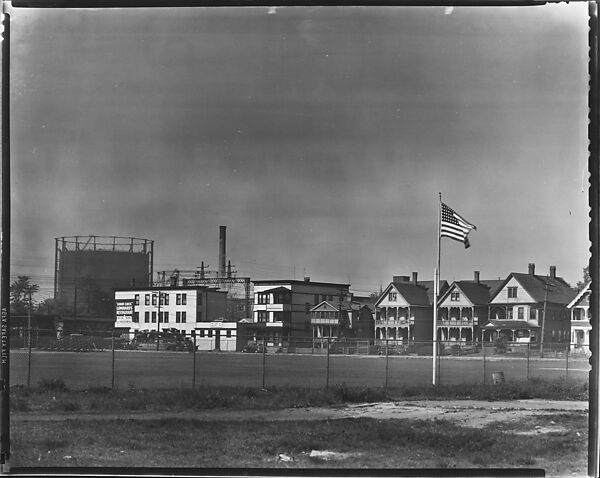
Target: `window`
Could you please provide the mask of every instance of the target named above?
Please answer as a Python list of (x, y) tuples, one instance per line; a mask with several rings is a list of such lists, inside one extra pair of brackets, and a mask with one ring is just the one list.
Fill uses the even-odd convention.
[(176, 313), (176, 323), (180, 323), (181, 321), (181, 313), (182, 312), (178, 311)]
[(144, 317), (144, 321), (147, 323), (149, 323), (149, 311), (146, 311)]
[(181, 314), (181, 323), (186, 323), (186, 311), (182, 311)]
[(152, 294), (152, 305), (156, 305), (156, 295), (154, 294)]
[(149, 294), (145, 294), (145, 305), (150, 305), (150, 296)]
[(517, 287), (508, 287), (508, 298), (517, 298)]
[(181, 294), (179, 293), (177, 294), (176, 295), (176, 305), (181, 305)]
[(226, 337), (231, 338), (232, 335), (231, 330), (232, 329), (228, 329), (226, 332)]
[(186, 293), (182, 293), (182, 305), (186, 305), (187, 303), (187, 295)]
[(168, 293), (164, 293), (163, 295), (164, 305), (169, 305), (169, 295)]
[(451, 301), (458, 302), (460, 299), (460, 293), (458, 292), (452, 292), (450, 295), (450, 297)]
[(135, 312), (134, 311), (132, 320), (134, 323), (138, 323), (139, 321), (139, 312)]
[(268, 312), (266, 311), (257, 311), (257, 321), (260, 323), (264, 323), (268, 321)]
[(156, 323), (157, 318), (157, 314), (156, 311), (152, 311), (151, 320), (152, 323)]
[(507, 313), (507, 320), (512, 320), (513, 318), (513, 310), (512, 308), (508, 308)]
[(213, 335), (213, 331), (214, 330), (210, 329), (208, 331), (208, 337), (212, 337)]
[(518, 307), (518, 320), (524, 320), (524, 307)]
[(163, 317), (164, 323), (168, 323), (169, 321), (169, 313), (170, 312), (166, 311), (163, 313)]
[(200, 337), (203, 338), (205, 337), (205, 329), (200, 329)]
[(535, 320), (536, 318), (536, 310), (532, 307), (530, 307), (529, 312), (530, 321), (531, 320)]
[(166, 294), (162, 293), (159, 293), (159, 299), (160, 305), (164, 305), (165, 304), (165, 300)]
[(134, 297), (134, 303), (135, 305), (139, 305), (140, 301), (139, 303), (139, 294), (135, 294)]
[(393, 302), (397, 300), (397, 293), (395, 292), (390, 292), (388, 295), (388, 300)]
[(269, 293), (268, 293), (262, 292), (264, 293), (258, 293), (257, 296), (257, 303), (260, 304), (269, 304)]

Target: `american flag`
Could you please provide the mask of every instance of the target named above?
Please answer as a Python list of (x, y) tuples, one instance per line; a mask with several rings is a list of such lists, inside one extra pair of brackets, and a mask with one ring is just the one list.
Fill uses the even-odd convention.
[(464, 243), (466, 248), (470, 247), (468, 237), (468, 233), (472, 230), (476, 230), (475, 226), (467, 221), (445, 204), (442, 202), (441, 217), (441, 224), (440, 237), (447, 237)]

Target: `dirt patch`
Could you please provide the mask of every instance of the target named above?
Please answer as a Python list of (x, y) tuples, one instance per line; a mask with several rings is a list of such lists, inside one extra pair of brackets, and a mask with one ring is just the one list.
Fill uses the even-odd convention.
[[(452, 401), (416, 401), (371, 403), (332, 407), (313, 407), (278, 410), (235, 410), (219, 409), (183, 412), (93, 413), (72, 412), (68, 413), (33, 413), (29, 412), (13, 413), (11, 417), (12, 422), (35, 421), (96, 420), (113, 420), (117, 419), (136, 420), (148, 420), (178, 418), (185, 418), (209, 421), (244, 421), (249, 420), (260, 421), (328, 420), (354, 418), (431, 420), (445, 419), (470, 428), (483, 428), (493, 423), (512, 423), (521, 422), (525, 419), (573, 411), (586, 412), (588, 408), (588, 402), (566, 401), (519, 400), (513, 401), (491, 402), (468, 400), (456, 400)], [(538, 434), (562, 431), (565, 427), (557, 426), (539, 426), (523, 433)]]

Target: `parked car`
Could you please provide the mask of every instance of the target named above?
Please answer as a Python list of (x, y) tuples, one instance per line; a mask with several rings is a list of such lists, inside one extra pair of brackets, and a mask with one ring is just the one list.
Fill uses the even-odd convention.
[(241, 352), (248, 353), (266, 353), (267, 351), (266, 347), (262, 344), (259, 344), (252, 342), (250, 343), (249, 343), (241, 349)]

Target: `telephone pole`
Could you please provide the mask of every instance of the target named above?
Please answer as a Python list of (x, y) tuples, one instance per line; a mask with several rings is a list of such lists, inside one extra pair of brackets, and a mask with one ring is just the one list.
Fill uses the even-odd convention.
[(548, 281), (548, 276), (546, 276), (544, 301), (543, 312), (543, 316), (541, 333), (540, 344), (540, 358), (543, 358), (544, 334), (546, 321), (547, 306), (548, 286), (549, 286)]

